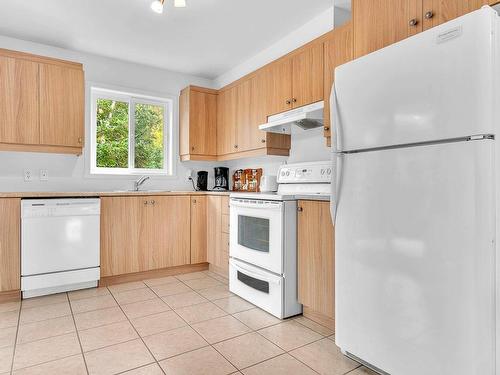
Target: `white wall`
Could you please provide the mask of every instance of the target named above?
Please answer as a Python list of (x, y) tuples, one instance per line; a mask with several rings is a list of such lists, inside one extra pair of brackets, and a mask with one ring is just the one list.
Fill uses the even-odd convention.
[(264, 50), (215, 79), (215, 87), (220, 88), (240, 78), (290, 52), (320, 36), (332, 30), (334, 19), (334, 11), (333, 6), (328, 9), (299, 28)]
[[(80, 62), (84, 64), (86, 86), (91, 82), (98, 84), (115, 87), (120, 87), (137, 92), (158, 96), (171, 96), (178, 98), (180, 90), (190, 84), (212, 87), (213, 82), (209, 80), (155, 68), (49, 46), (6, 37), (0, 36), (0, 48), (9, 49)], [(89, 178), (85, 176), (87, 168), (84, 155), (79, 157), (66, 155), (31, 153), (0, 152), (0, 191), (21, 191), (82, 190), (91, 191), (125, 189), (130, 188), (135, 177), (112, 177)], [(153, 188), (184, 190), (189, 189), (191, 185), (185, 179), (186, 165), (178, 160), (178, 152), (175, 152), (177, 174), (176, 178), (155, 177), (147, 184)], [(34, 181), (27, 183), (23, 180), (23, 169), (30, 169), (34, 171), (35, 177)], [(49, 182), (40, 182), (38, 178), (39, 169), (47, 169), (49, 173)], [(89, 93), (87, 86), (86, 98), (86, 132), (89, 128)], [(193, 169), (205, 167), (204, 163), (192, 163), (186, 166)], [(174, 126), (178, 128), (178, 117), (175, 115)], [(87, 145), (89, 138), (86, 133)]]

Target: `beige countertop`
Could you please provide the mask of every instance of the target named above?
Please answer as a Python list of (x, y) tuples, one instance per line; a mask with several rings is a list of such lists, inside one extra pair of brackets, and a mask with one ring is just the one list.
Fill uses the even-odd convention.
[(125, 191), (98, 191), (90, 192), (92, 191), (78, 192), (0, 192), (0, 198), (40, 198), (73, 197), (102, 197), (125, 196), (175, 196), (208, 195), (216, 195), (229, 196), (230, 191), (225, 192), (215, 191), (175, 191), (147, 190), (135, 192), (135, 191)]

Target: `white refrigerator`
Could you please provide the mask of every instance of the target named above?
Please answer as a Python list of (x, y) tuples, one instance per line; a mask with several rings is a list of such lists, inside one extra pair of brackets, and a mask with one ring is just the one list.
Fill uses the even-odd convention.
[(336, 277), (336, 343), (345, 354), (383, 374), (400, 375), (500, 375), (499, 310), (496, 305), (500, 298), (498, 277), (500, 268), (497, 253), (500, 159), (498, 149), (500, 118), (500, 18), (492, 8), (485, 8), (432, 29), (337, 68), (331, 101), (334, 138), (333, 157), (336, 181), (332, 185), (332, 214), (335, 225)]

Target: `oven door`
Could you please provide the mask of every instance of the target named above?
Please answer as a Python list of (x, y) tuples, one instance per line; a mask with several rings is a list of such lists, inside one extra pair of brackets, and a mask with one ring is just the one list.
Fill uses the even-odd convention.
[(229, 282), (230, 291), (253, 304), (275, 316), (281, 319), (283, 318), (283, 291), (284, 285), (282, 277), (234, 259), (230, 259)]
[(230, 202), (230, 256), (244, 261), (278, 274), (283, 274), (283, 258), (282, 254), (283, 236), (283, 203), (275, 201), (268, 201), (232, 198)]

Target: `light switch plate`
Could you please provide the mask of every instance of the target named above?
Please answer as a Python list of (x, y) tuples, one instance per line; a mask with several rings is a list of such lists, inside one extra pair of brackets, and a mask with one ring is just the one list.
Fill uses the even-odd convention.
[(40, 181), (48, 181), (49, 179), (49, 175), (48, 170), (44, 169), (41, 169), (39, 173), (40, 175)]
[(24, 181), (27, 182), (31, 182), (33, 179), (33, 174), (32, 170), (26, 169), (24, 171)]

